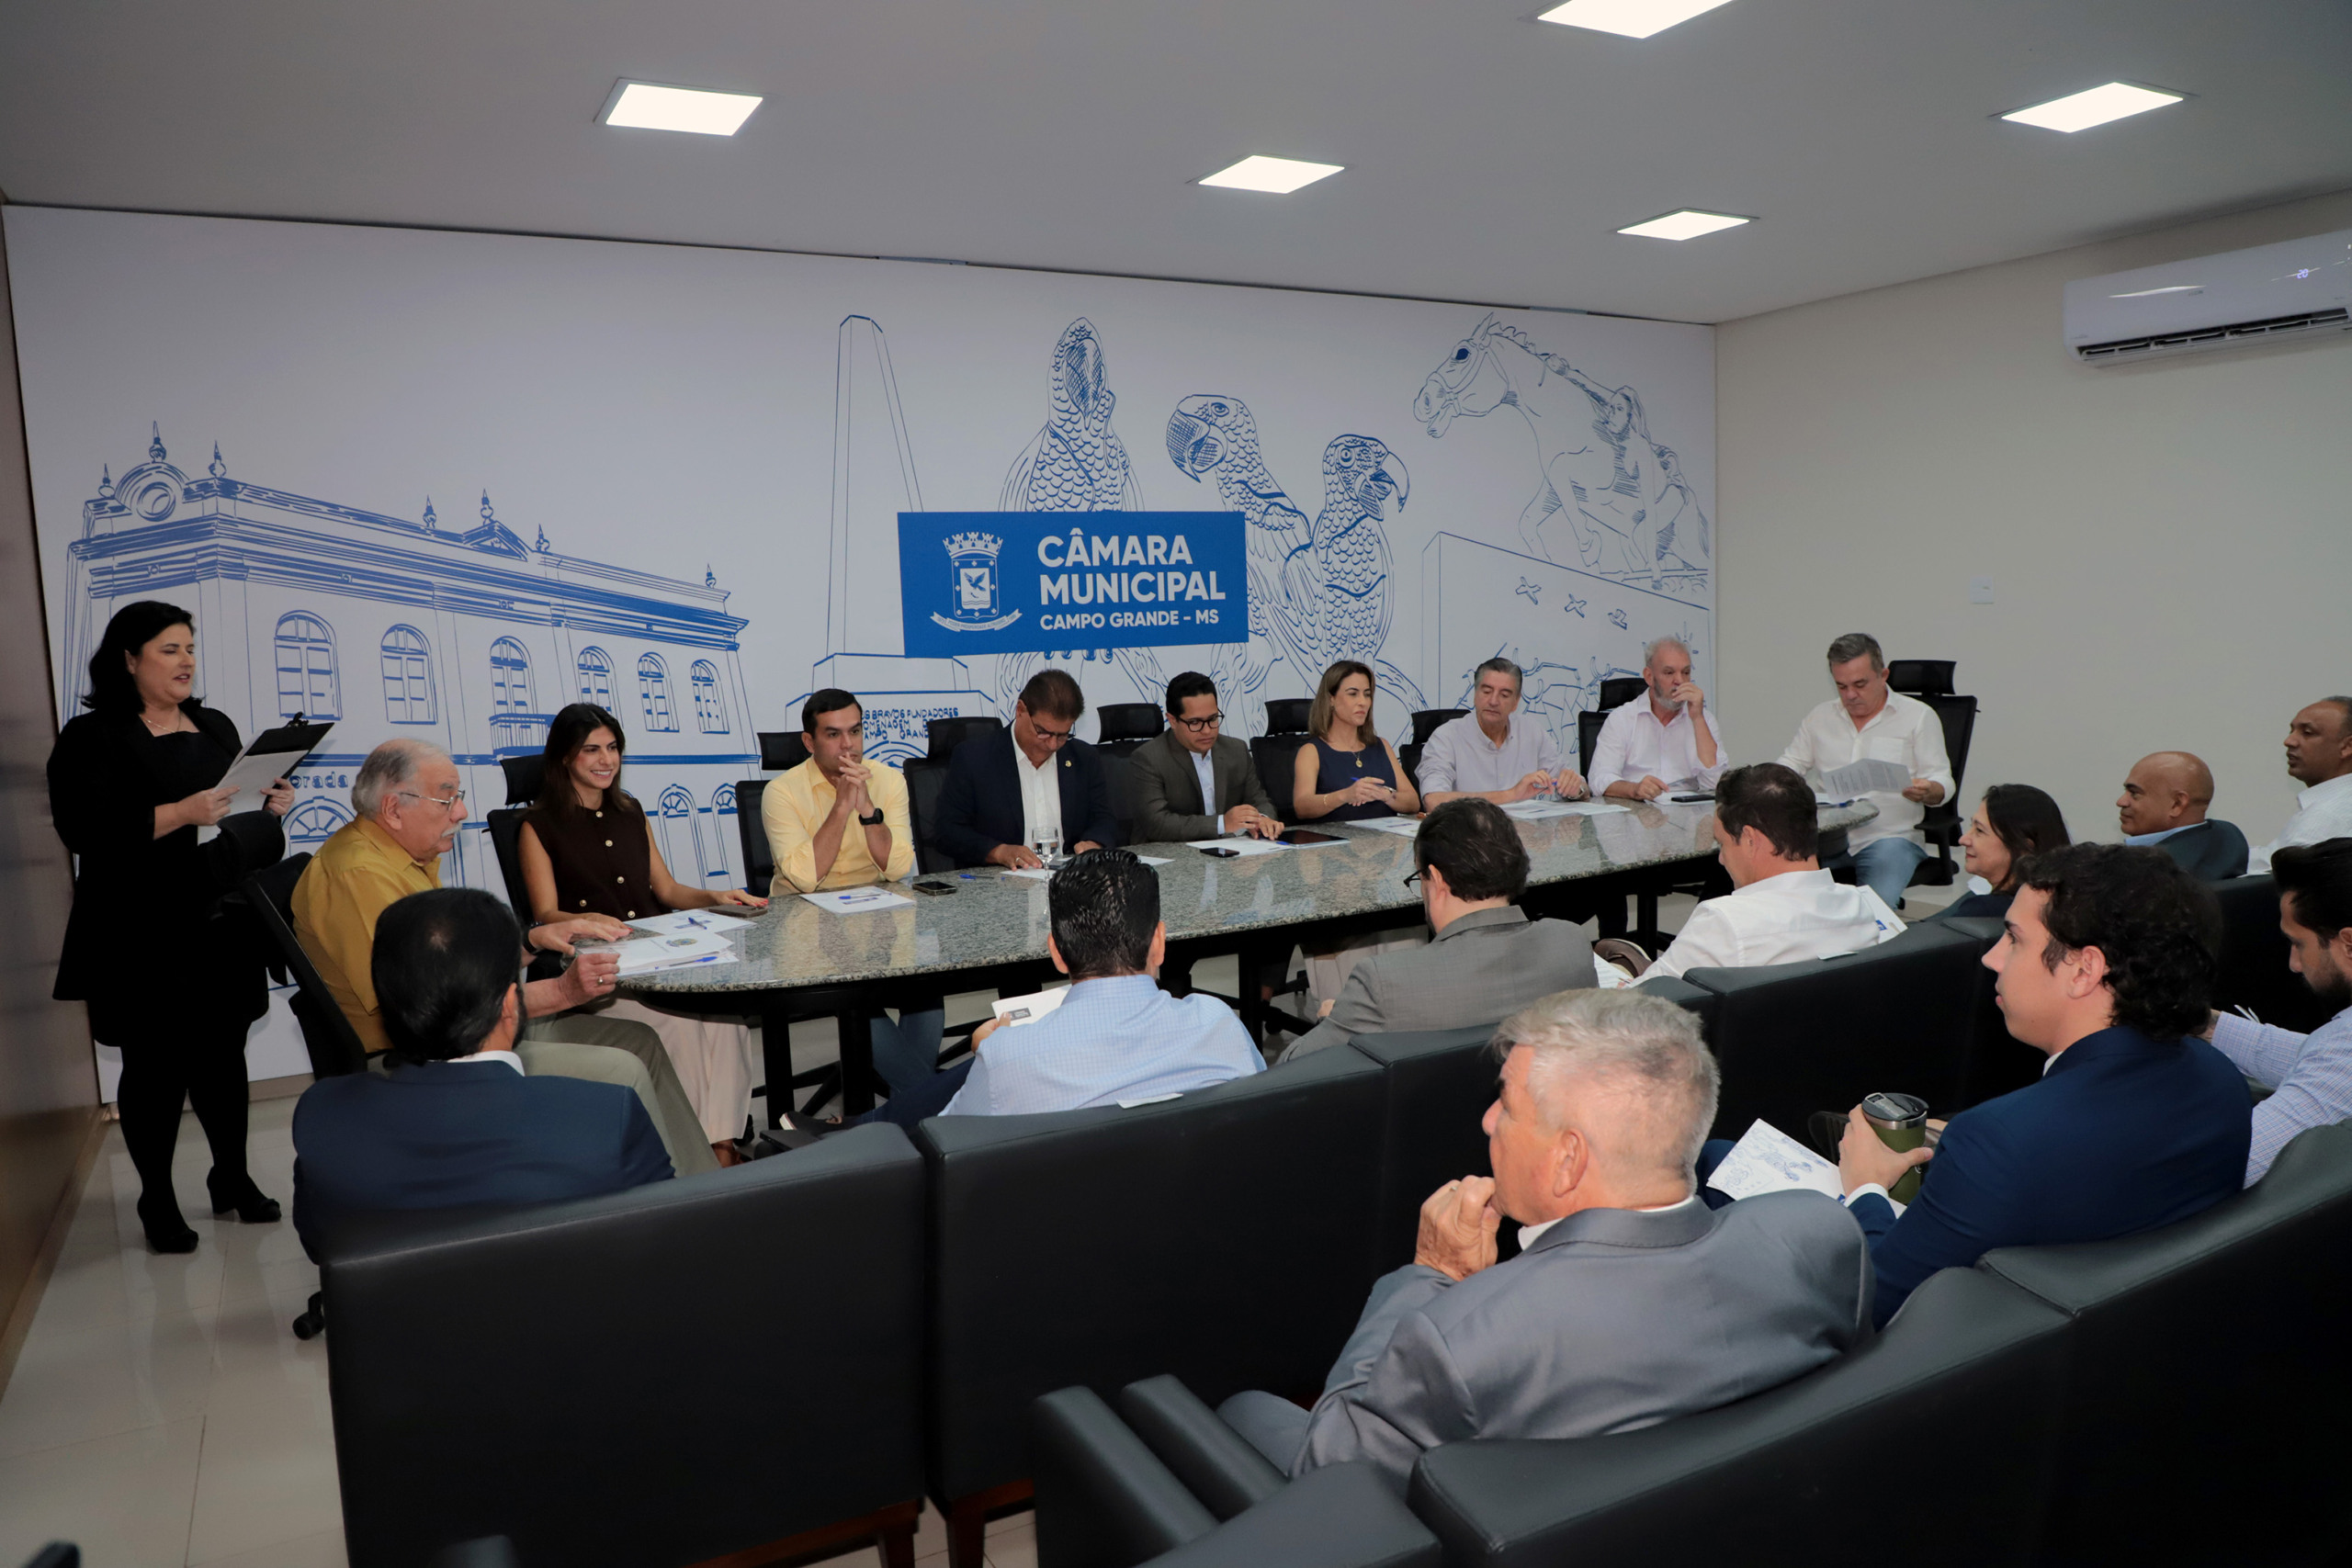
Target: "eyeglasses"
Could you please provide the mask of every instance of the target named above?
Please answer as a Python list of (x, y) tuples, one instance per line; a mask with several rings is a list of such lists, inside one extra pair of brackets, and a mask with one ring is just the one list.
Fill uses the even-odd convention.
[(1057, 745), (1070, 739), (1074, 729), (1054, 730), (1046, 728), (1033, 716), (1029, 722), (1039, 737), (1050, 745)]
[(1418, 884), (1422, 881), (1423, 874), (1419, 869), (1403, 877), (1403, 885), (1408, 892), (1414, 891)]
[(424, 795), (420, 792), (413, 790), (401, 790), (394, 792), (397, 796), (418, 800), (439, 806), (446, 811), (453, 812), (463, 807), (466, 793), (460, 788), (446, 798)]
[(1226, 715), (1221, 711), (1203, 717), (1175, 717), (1173, 723), (1197, 734), (1220, 726)]

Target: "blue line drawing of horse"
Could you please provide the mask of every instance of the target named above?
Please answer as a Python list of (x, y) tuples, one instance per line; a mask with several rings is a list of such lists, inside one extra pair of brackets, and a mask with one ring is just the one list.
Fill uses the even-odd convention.
[[(1091, 321), (1081, 316), (1066, 326), (1054, 349), (1050, 408), (1046, 424), (1010, 466), (1000, 494), (999, 510), (1009, 512), (1088, 512), (1143, 509), (1126, 451), (1111, 423), (1116, 399), (1108, 383), (1107, 359), (1099, 333)], [(1049, 662), (1122, 662), (1111, 649), (1001, 655), (996, 668), (999, 696), (1008, 709), (1032, 674)], [(1147, 693), (1164, 683), (1157, 660), (1148, 648), (1123, 650), (1131, 678)]]
[[(1686, 592), (1705, 592), (1710, 580), (1711, 529), (1673, 451), (1652, 441), (1636, 390), (1603, 386), (1489, 313), (1426, 379), (1414, 400), (1414, 414), (1432, 438), (1442, 438), (1454, 417), (1477, 418), (1507, 406), (1525, 418), (1536, 441), (1541, 482), (1518, 520), (1520, 536), (1532, 554), (1625, 581), (1645, 578), (1652, 590), (1664, 592), (1670, 578)], [(1556, 518), (1566, 521), (1574, 542), (1574, 556), (1554, 547), (1546, 527)]]

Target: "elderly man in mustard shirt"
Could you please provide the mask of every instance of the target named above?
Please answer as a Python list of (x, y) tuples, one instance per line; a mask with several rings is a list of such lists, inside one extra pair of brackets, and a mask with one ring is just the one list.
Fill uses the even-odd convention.
[[(809, 760), (778, 775), (762, 795), (762, 819), (775, 863), (775, 880), (801, 893), (827, 891), (900, 879), (914, 872), (916, 858), (906, 782), (898, 769), (865, 758), (862, 705), (853, 693), (831, 687), (815, 693), (804, 703), (802, 731)], [(937, 1005), (903, 1010), (896, 1021), (878, 1011), (871, 1025), (874, 1066), (895, 1094), (922, 1081), (934, 1072), (944, 1028), (944, 1010)]]

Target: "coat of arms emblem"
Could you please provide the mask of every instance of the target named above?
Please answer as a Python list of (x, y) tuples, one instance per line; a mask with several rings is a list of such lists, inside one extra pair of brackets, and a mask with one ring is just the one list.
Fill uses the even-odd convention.
[(962, 533), (950, 536), (943, 542), (950, 560), (949, 615), (933, 614), (932, 620), (949, 629), (961, 632), (1000, 629), (1020, 619), (1021, 610), (1000, 615), (1000, 585), (998, 563), (1002, 540), (987, 533)]

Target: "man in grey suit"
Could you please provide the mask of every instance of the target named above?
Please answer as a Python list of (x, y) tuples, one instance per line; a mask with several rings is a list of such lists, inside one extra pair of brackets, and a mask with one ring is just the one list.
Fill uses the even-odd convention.
[(1419, 886), (1433, 939), (1429, 944), (1378, 953), (1359, 962), (1317, 1026), (1292, 1044), (1279, 1059), (1285, 1064), (1363, 1034), (1489, 1024), (1546, 995), (1596, 985), (1590, 942), (1577, 927), (1556, 919), (1532, 920), (1512, 902), (1524, 893), (1531, 864), (1515, 823), (1495, 804), (1478, 796), (1457, 796), (1430, 810), (1417, 832), (1415, 852)]
[(1132, 753), (1136, 840), (1185, 842), (1235, 832), (1272, 839), (1283, 831), (1276, 807), (1259, 779), (1245, 741), (1220, 735), (1222, 715), (1215, 683), (1206, 674), (1189, 671), (1173, 677), (1167, 689), (1168, 729)]
[(2159, 847), (2193, 876), (2207, 881), (2234, 878), (2247, 873), (2249, 842), (2234, 824), (2207, 816), (2216, 788), (2210, 768), (2196, 755), (2180, 751), (2163, 751), (2143, 758), (2131, 769), (2117, 802), (2120, 826), (2129, 845)]
[[(1257, 1390), (1235, 1394), (1218, 1413), (1289, 1475), (1351, 1460), (1376, 1463), (1401, 1490), (1421, 1451), (1464, 1438), (1567, 1438), (1632, 1430), (1745, 1398), (1828, 1363), (1871, 1335), (1872, 1269), (1860, 1225), (1838, 1204), (1812, 1192), (1771, 1193), (1713, 1211), (1696, 1194), (1692, 1165), (1716, 1110), (1718, 1076), (1694, 1016), (1668, 1001), (1629, 989), (1565, 992), (1516, 1013), (1497, 1032), (1504, 1058), (1499, 1097), (1485, 1116), (1494, 1177), (1450, 1181), (1422, 1205), (1416, 1262), (1380, 1280), (1311, 1414)], [(1498, 1265), (1496, 1236), (1505, 1216), (1520, 1224), (1521, 1256)]]

